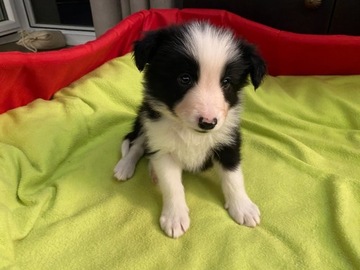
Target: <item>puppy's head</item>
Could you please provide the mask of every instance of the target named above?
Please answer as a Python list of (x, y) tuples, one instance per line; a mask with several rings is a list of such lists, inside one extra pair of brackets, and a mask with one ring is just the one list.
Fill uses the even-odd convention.
[(239, 105), (239, 92), (247, 83), (249, 75), (255, 89), (259, 86), (266, 72), (265, 63), (257, 53), (254, 47), (243, 40), (238, 39), (230, 30), (219, 28), (203, 22), (193, 22), (184, 25), (174, 26), (156, 31), (147, 33), (142, 40), (136, 42), (134, 48), (135, 63), (140, 71), (144, 70), (145, 90), (146, 98), (159, 103), (179, 119), (187, 126), (197, 131), (204, 132), (221, 128), (227, 117), (229, 110)]

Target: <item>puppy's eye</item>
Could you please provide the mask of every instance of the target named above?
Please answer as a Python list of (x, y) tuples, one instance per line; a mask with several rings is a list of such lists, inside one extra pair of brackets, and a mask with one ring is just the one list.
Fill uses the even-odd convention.
[(231, 78), (229, 77), (225, 77), (223, 80), (222, 78), (221, 85), (224, 89), (230, 88), (229, 87), (231, 84)]
[(189, 74), (185, 73), (183, 74), (181, 74), (177, 79), (179, 84), (183, 86), (188, 86), (192, 85), (193, 81), (192, 77)]

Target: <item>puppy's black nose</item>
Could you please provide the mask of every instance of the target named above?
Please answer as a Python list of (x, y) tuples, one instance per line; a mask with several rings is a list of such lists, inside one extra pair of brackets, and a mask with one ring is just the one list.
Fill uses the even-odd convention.
[(217, 122), (217, 118), (211, 119), (213, 120), (206, 119), (202, 117), (200, 117), (199, 120), (198, 124), (199, 128), (203, 129), (204, 130), (210, 130), (214, 128), (216, 126)]

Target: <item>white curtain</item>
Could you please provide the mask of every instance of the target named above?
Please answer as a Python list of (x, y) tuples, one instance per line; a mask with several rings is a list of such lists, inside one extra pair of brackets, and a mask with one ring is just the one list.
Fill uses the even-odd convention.
[(182, 8), (182, 0), (90, 0), (93, 19), (95, 31), (97, 37), (101, 35), (109, 29), (115, 25), (121, 20), (133, 13), (142, 10), (152, 8)]

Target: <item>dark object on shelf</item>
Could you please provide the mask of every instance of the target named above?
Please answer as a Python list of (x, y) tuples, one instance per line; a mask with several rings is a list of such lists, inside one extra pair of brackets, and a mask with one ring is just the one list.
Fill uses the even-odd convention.
[(360, 22), (359, 18), (360, 10), (360, 1), (356, 0), (349, 0), (345, 1), (339, 0), (274, 0), (267, 1), (259, 0), (229, 0), (225, 1), (217, 0), (184, 0), (183, 8), (199, 8), (222, 9), (229, 11), (254, 21), (279, 29), (298, 33), (321, 34), (337, 34), (360, 35)]

